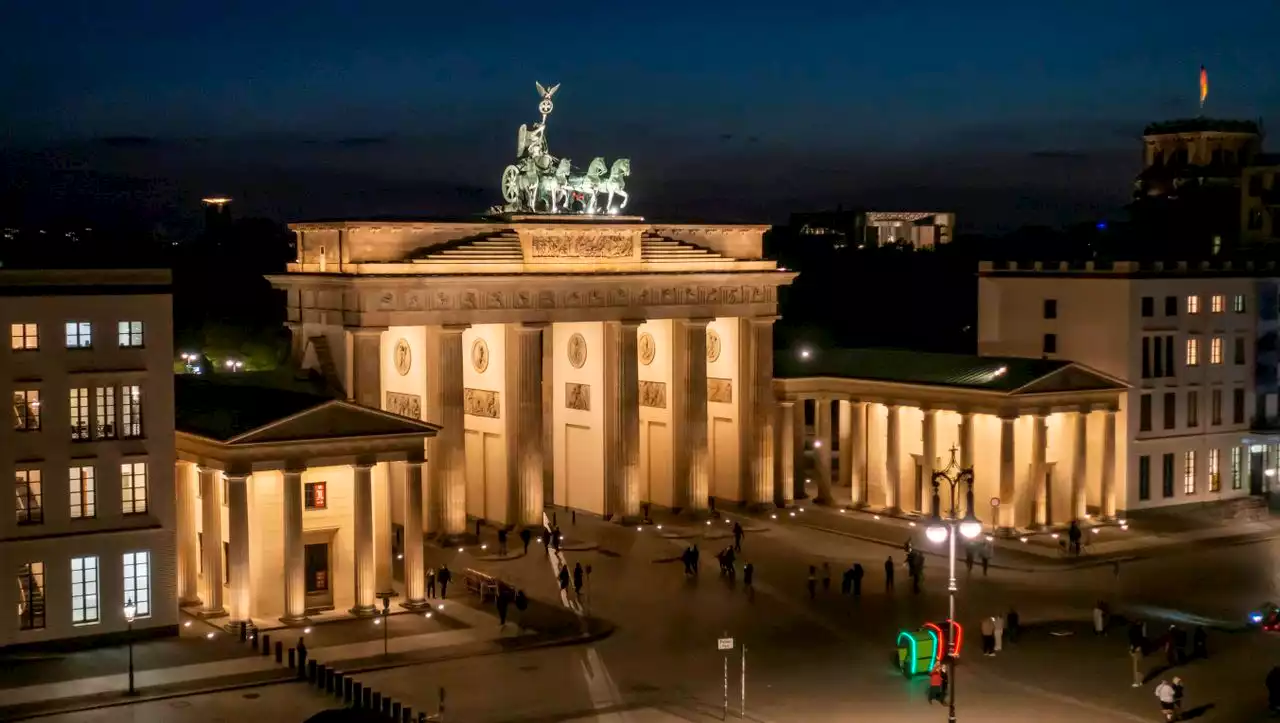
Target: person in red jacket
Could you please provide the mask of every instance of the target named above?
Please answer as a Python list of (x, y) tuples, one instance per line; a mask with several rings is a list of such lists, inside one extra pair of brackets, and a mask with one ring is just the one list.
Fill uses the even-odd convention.
[(930, 673), (929, 682), (928, 700), (931, 705), (936, 701), (940, 703), (944, 702), (943, 699), (943, 674), (941, 666), (935, 666)]

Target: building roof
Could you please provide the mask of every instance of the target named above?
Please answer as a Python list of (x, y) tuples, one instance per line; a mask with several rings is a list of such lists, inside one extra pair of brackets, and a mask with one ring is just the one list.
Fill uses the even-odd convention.
[(974, 389), (1003, 393), (1041, 390), (1027, 388), (1046, 377), (1070, 373), (1071, 380), (1060, 380), (1075, 390), (1125, 388), (1122, 383), (1067, 360), (932, 353), (892, 349), (826, 349), (814, 352), (807, 360), (789, 353), (775, 360), (775, 378), (790, 379), (828, 377)]
[(1163, 121), (1150, 124), (1144, 129), (1143, 136), (1205, 132), (1260, 134), (1260, 130), (1257, 122), (1246, 120), (1222, 119), (1205, 118), (1204, 117)]

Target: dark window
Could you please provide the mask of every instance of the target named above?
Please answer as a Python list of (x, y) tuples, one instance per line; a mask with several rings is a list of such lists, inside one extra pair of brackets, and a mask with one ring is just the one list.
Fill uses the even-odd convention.
[(1138, 491), (1138, 498), (1142, 501), (1149, 500), (1150, 496), (1150, 457), (1145, 455), (1139, 458)]
[(1187, 393), (1187, 410), (1186, 414), (1188, 427), (1198, 427), (1198, 392), (1193, 390)]
[(1173, 350), (1174, 336), (1167, 336), (1165, 339), (1165, 373), (1163, 376), (1171, 378), (1175, 376), (1174, 355)]
[(1142, 340), (1141, 355), (1141, 378), (1146, 379), (1151, 378), (1151, 338), (1145, 336)]
[(1175, 455), (1172, 453), (1167, 453), (1163, 455), (1162, 464), (1162, 493), (1163, 497), (1168, 498), (1174, 496), (1174, 459)]
[(315, 482), (305, 484), (304, 489), (304, 508), (310, 510), (327, 509), (327, 482)]
[(1264, 222), (1264, 216), (1262, 210), (1258, 209), (1251, 209), (1248, 214), (1247, 223), (1248, 230), (1259, 230), (1263, 228)]
[(1234, 340), (1233, 361), (1235, 365), (1245, 365), (1245, 338), (1242, 336), (1236, 336)]
[(1043, 337), (1043, 353), (1048, 354), (1052, 354), (1057, 352), (1056, 334), (1045, 334)]
[(1143, 394), (1140, 399), (1140, 431), (1151, 431), (1152, 427), (1152, 396), (1149, 394)]
[(1222, 389), (1213, 389), (1211, 392), (1211, 425), (1222, 425)]
[(1154, 346), (1152, 350), (1153, 354), (1153, 370), (1152, 375), (1157, 378), (1164, 377), (1164, 355), (1162, 351), (1161, 337), (1155, 337), (1152, 340)]
[(1245, 392), (1243, 388), (1233, 389), (1232, 412), (1233, 423), (1240, 424), (1244, 422), (1245, 414)]
[(1248, 183), (1248, 192), (1250, 196), (1256, 197), (1261, 195), (1263, 190), (1262, 176), (1259, 174), (1251, 174)]
[(1044, 319), (1057, 319), (1057, 299), (1045, 299), (1043, 305), (1043, 311)]
[(1154, 317), (1154, 297), (1142, 297), (1141, 302), (1141, 316), (1145, 318)]
[(1176, 428), (1176, 401), (1177, 395), (1173, 392), (1165, 392), (1163, 399), (1163, 426), (1165, 430), (1170, 430)]
[(1165, 296), (1165, 310), (1164, 312), (1165, 316), (1178, 316), (1178, 298), (1175, 296)]

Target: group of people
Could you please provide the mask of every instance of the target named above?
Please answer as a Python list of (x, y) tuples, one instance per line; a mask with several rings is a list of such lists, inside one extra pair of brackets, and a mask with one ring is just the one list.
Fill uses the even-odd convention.
[(1016, 642), (1020, 626), (1020, 620), (1018, 612), (1011, 608), (1007, 614), (986, 617), (981, 624), (982, 649), (984, 656), (992, 657), (1003, 649), (1004, 640), (1007, 632), (1010, 642)]

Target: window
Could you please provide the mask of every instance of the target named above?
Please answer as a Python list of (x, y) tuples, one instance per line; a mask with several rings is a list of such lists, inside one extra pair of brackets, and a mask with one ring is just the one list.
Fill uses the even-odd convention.
[(121, 406), (122, 410), (121, 421), (121, 437), (126, 438), (138, 438), (142, 436), (142, 411), (140, 386), (134, 385), (121, 386)]
[(1245, 390), (1241, 388), (1232, 389), (1232, 418), (1234, 424), (1240, 424), (1244, 423), (1245, 411)]
[(40, 469), (18, 469), (15, 474), (16, 512), (16, 520), (18, 524), (41, 524), (43, 520), (41, 474)]
[(304, 505), (305, 509), (312, 510), (326, 509), (327, 505), (327, 482), (315, 482), (313, 483), (307, 483), (304, 487)]
[(122, 506), (123, 515), (147, 513), (147, 467), (145, 462), (127, 462), (121, 464)]
[(1193, 428), (1198, 426), (1198, 391), (1192, 390), (1187, 392), (1187, 409), (1186, 413), (1187, 419), (1187, 426)]
[(38, 390), (15, 390), (13, 394), (15, 421), (15, 431), (36, 431), (40, 429), (40, 394)]
[(1044, 334), (1043, 339), (1043, 353), (1048, 354), (1056, 353), (1057, 349), (1056, 338), (1056, 334)]
[(1187, 313), (1193, 315), (1199, 313), (1200, 301), (1199, 296), (1193, 295), (1186, 297), (1186, 309)]
[(1236, 295), (1233, 298), (1232, 307), (1233, 313), (1245, 313), (1246, 309), (1245, 295)]
[(95, 471), (93, 466), (87, 465), (71, 467), (69, 471), (70, 515), (71, 519), (93, 518), (96, 514)]
[(1174, 356), (1174, 337), (1171, 335), (1165, 337), (1165, 359), (1166, 361), (1164, 375), (1157, 374), (1157, 376), (1162, 376), (1171, 378), (1175, 376), (1175, 366), (1173, 362)]
[(1167, 296), (1165, 299), (1165, 306), (1164, 315), (1172, 317), (1178, 315), (1178, 308), (1177, 297), (1173, 296)]
[(1140, 399), (1140, 431), (1151, 431), (1152, 427), (1152, 396), (1149, 394), (1143, 394)]
[(123, 577), (124, 585), (123, 594), (126, 602), (131, 600), (136, 607), (135, 617), (140, 618), (150, 617), (150, 594), (149, 551), (128, 552), (123, 554)]
[(1219, 458), (1220, 452), (1217, 448), (1208, 450), (1208, 461), (1209, 491), (1212, 493), (1221, 491), (1219, 468)]
[(20, 565), (18, 574), (19, 596), (18, 613), (20, 630), (39, 630), (45, 628), (44, 569), (43, 562), (31, 562)]
[(1223, 340), (1220, 336), (1211, 338), (1209, 363), (1213, 365), (1218, 365), (1222, 363), (1223, 359)]
[(1164, 376), (1164, 367), (1162, 349), (1161, 338), (1157, 337), (1153, 339), (1153, 369), (1152, 373), (1154, 377), (1159, 378)]
[(1165, 453), (1162, 459), (1162, 496), (1168, 498), (1174, 495), (1174, 453)]
[(122, 348), (141, 348), (143, 345), (143, 322), (139, 321), (120, 321), (118, 324), (118, 345)]
[(1150, 499), (1150, 457), (1145, 455), (1139, 458), (1138, 483), (1138, 499), (1142, 502)]
[(1186, 342), (1186, 352), (1185, 365), (1189, 367), (1199, 366), (1199, 338), (1189, 338)]
[(98, 556), (86, 556), (71, 558), (71, 601), (72, 623), (78, 626), (100, 623), (99, 600)]
[(1176, 428), (1176, 415), (1177, 407), (1176, 403), (1177, 395), (1173, 392), (1166, 392), (1163, 397), (1163, 429), (1170, 430)]
[(1222, 389), (1213, 389), (1211, 392), (1211, 425), (1222, 425)]
[(1154, 297), (1141, 297), (1141, 316), (1145, 318), (1149, 318), (1154, 316)]
[(1183, 486), (1184, 494), (1189, 495), (1195, 494), (1196, 490), (1196, 455), (1194, 450), (1189, 450), (1184, 453), (1184, 480)]
[(1151, 378), (1151, 343), (1152, 339), (1148, 337), (1142, 338), (1141, 355), (1141, 378), (1146, 379)]
[(92, 344), (91, 337), (91, 324), (88, 322), (67, 322), (65, 326), (66, 328), (66, 346), (69, 349), (84, 348), (91, 348)]
[(1225, 310), (1225, 296), (1221, 295), (1212, 295), (1211, 300), (1210, 309), (1211, 313), (1223, 313)]
[(38, 325), (34, 323), (11, 323), (11, 350), (32, 351), (39, 349), (38, 332)]
[(1236, 446), (1231, 449), (1231, 468), (1232, 490), (1238, 490), (1242, 488), (1242, 447)]
[(1043, 303), (1043, 318), (1047, 320), (1056, 319), (1057, 317), (1057, 299), (1045, 299)]
[(113, 439), (117, 437), (116, 422), (116, 391), (114, 387), (99, 387), (94, 390), (95, 413), (94, 432), (95, 439)]
[(71, 388), (69, 392), (69, 400), (71, 435), (71, 439), (75, 441), (83, 441), (90, 439), (90, 431), (89, 422), (90, 418), (89, 399), (89, 390), (85, 388)]
[(1242, 336), (1236, 336), (1233, 341), (1233, 363), (1236, 365), (1245, 365), (1246, 348), (1245, 338)]

